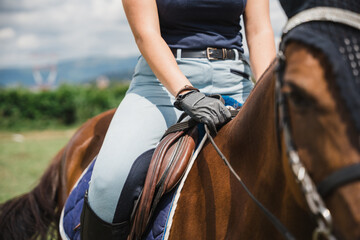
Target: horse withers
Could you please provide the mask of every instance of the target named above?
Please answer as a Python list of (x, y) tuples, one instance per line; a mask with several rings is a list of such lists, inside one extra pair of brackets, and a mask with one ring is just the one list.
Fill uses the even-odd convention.
[[(275, 60), (259, 81), (237, 117), (220, 130), (214, 140), (235, 171), (255, 197), (292, 235), (282, 236), (249, 196), (210, 143), (203, 148), (182, 185), (182, 191), (178, 198), (172, 220), (168, 221), (166, 239), (280, 239), (287, 238), (306, 239), (315, 238), (360, 239), (360, 182), (357, 174), (360, 161), (359, 94), (359, 57), (359, 30), (345, 23), (326, 22), (322, 19), (297, 25), (284, 36), (280, 57)], [(113, 110), (88, 121), (74, 136), (67, 145), (55, 158), (37, 187), (31, 193), (1, 205), (0, 230), (2, 239), (28, 239), (37, 234), (47, 239), (46, 234), (50, 221), (56, 221), (70, 190), (100, 147), (113, 112)], [(305, 2), (322, 5), (336, 3), (336, 7), (357, 12), (346, 16), (358, 18), (358, 4), (354, 0), (351, 5), (346, 5), (345, 1), (312, 1)]]

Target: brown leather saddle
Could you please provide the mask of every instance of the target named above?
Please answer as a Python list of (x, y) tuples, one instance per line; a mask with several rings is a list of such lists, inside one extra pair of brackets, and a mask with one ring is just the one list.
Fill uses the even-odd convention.
[(152, 157), (146, 177), (144, 186), (131, 220), (131, 230), (127, 240), (140, 239), (146, 228), (162, 196), (173, 189), (181, 179), (197, 144), (198, 138), (198, 128), (196, 123), (192, 120), (177, 124), (167, 131), (156, 148)]

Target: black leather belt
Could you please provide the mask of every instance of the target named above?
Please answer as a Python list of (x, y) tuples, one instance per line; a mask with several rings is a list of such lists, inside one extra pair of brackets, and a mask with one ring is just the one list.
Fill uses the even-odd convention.
[[(215, 48), (209, 47), (205, 50), (199, 50), (181, 49), (181, 58), (206, 58), (210, 60), (235, 60), (236, 56), (235, 52), (233, 49), (219, 48)], [(171, 50), (174, 55), (176, 59), (177, 56), (177, 49), (171, 49)], [(244, 60), (243, 56), (240, 52), (239, 55), (238, 53), (239, 57), (240, 60)]]

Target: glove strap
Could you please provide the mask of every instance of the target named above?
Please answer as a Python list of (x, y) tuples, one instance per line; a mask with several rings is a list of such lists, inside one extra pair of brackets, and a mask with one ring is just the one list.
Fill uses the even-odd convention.
[(185, 85), (184, 87), (179, 90), (175, 97), (176, 98), (178, 98), (181, 93), (188, 90), (194, 90), (198, 92), (199, 92), (199, 89), (196, 88), (190, 85)]

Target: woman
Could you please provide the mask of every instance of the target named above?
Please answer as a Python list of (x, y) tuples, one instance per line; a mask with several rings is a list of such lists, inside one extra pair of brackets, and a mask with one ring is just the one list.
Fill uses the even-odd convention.
[(122, 210), (117, 208), (120, 195), (125, 181), (132, 164), (139, 155), (155, 146), (167, 128), (175, 123), (183, 110), (195, 119), (208, 125), (211, 130), (216, 132), (216, 126), (223, 124), (230, 119), (230, 114), (226, 107), (217, 99), (205, 96), (209, 94), (219, 94), (231, 96), (243, 104), (253, 87), (249, 65), (243, 59), (242, 37), (240, 33), (240, 17), (244, 16), (246, 38), (248, 45), (253, 76), (258, 79), (275, 56), (275, 43), (269, 17), (269, 0), (123, 0), (123, 5), (137, 45), (142, 55), (139, 59), (130, 87), (113, 118), (95, 165), (87, 198), (85, 202), (82, 219), (83, 239), (126, 239), (127, 222), (121, 223), (124, 219), (114, 219), (115, 212)]

